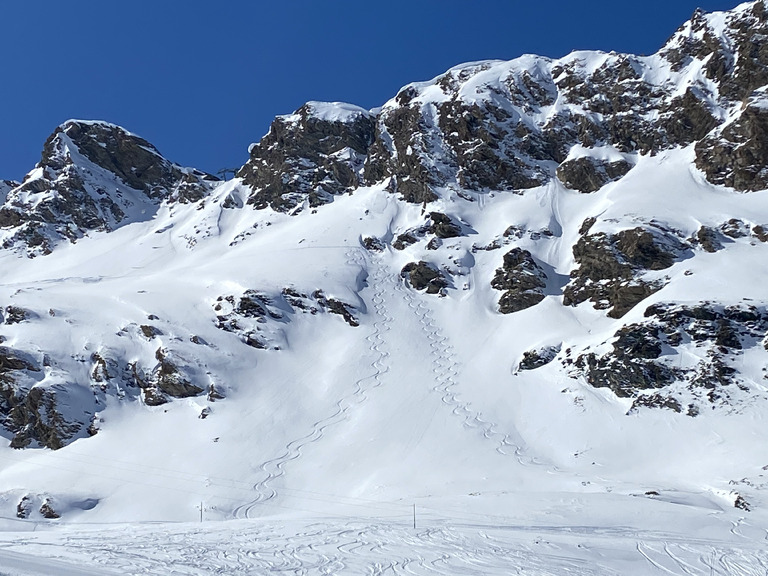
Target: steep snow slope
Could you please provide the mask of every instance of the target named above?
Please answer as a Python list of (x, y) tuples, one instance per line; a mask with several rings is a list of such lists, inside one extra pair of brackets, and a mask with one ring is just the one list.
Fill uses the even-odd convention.
[[(46, 351), (37, 386), (80, 386), (82, 393), (69, 395), (72, 413), (95, 404), (98, 433), (57, 452), (6, 450), (2, 483), (35, 494), (50, 494), (62, 510), (86, 500), (99, 502), (84, 518), (187, 518), (200, 498), (215, 505), (220, 514), (261, 515), (292, 504), (294, 490), (387, 499), (428, 494), (443, 496), (514, 488), (518, 491), (589, 490), (635, 493), (652, 489), (693, 490), (725, 503), (733, 481), (761, 475), (762, 443), (742, 440), (760, 434), (766, 389), (760, 371), (766, 351), (746, 349), (729, 360), (755, 367), (739, 371), (745, 384), (723, 410), (706, 410), (694, 419), (672, 411), (625, 414), (633, 402), (589, 386), (558, 361), (533, 371), (517, 371), (524, 351), (545, 346), (560, 347), (559, 359), (605, 348), (618, 328), (643, 319), (643, 309), (654, 302), (762, 302), (764, 273), (748, 264), (760, 259), (767, 246), (747, 237), (714, 254), (698, 251), (664, 271), (669, 283), (623, 319), (613, 320), (587, 303), (566, 308), (559, 293), (572, 265), (571, 247), (583, 214), (602, 214), (602, 229), (660, 218), (688, 235), (723, 213), (768, 222), (768, 206), (763, 192), (744, 197), (703, 184), (690, 166), (690, 149), (645, 158), (632, 176), (593, 195), (581, 195), (551, 184), (523, 195), (497, 195), (483, 204), (467, 203), (458, 217), (473, 234), (449, 239), (435, 252), (454, 273), (444, 298), (420, 294), (401, 279), (400, 268), (419, 255), (419, 246), (373, 253), (361, 246), (362, 237), (383, 237), (422, 221), (421, 211), (378, 188), (365, 189), (301, 217), (222, 209), (217, 203), (164, 209), (155, 220), (99, 234), (38, 259), (20, 260), (8, 253), (2, 299), (28, 312), (31, 320), (4, 327), (8, 347)], [(542, 238), (533, 233), (504, 239), (549, 264), (547, 294), (539, 305), (511, 315), (498, 315), (490, 280), (504, 250), (472, 251), (500, 236), (510, 221), (534, 231), (556, 222), (562, 231)], [(201, 391), (212, 387), (227, 399), (199, 396), (152, 407), (120, 373), (123, 362), (154, 365), (162, 349)], [(268, 349), (249, 347), (238, 334), (217, 329), (217, 297), (233, 294), (238, 298), (250, 288), (268, 296), (276, 310), (254, 329)], [(351, 326), (339, 315), (280, 310), (283, 288), (310, 295), (317, 290), (350, 306), (360, 326)], [(115, 375), (94, 387), (95, 354), (115, 362)], [(235, 180), (217, 189), (216, 198), (240, 192)], [(693, 341), (674, 357), (701, 355)], [(650, 186), (646, 170), (673, 188)], [(97, 466), (93, 478), (81, 477), (85, 462)], [(693, 205), (697, 211), (685, 215), (676, 207)], [(745, 486), (750, 502), (763, 500)], [(53, 470), (30, 475), (30, 467)], [(8, 498), (9, 514), (19, 500)], [(632, 198), (619, 209), (617, 199)]]
[[(533, 56), (459, 66), (430, 82), (409, 85), (377, 111), (337, 103), (309, 103), (291, 115), (279, 117), (234, 180), (223, 182), (169, 162), (141, 138), (106, 123), (68, 122), (51, 135), (40, 163), (22, 183), (1, 184), (0, 224), (7, 246), (1, 251), (0, 410), (6, 446), (0, 446), (0, 513), (10, 529), (96, 523), (235, 519), (213, 531), (230, 542), (222, 553), (232, 574), (267, 566), (311, 572), (421, 573), (441, 563), (437, 573), (684, 573), (762, 573), (766, 499), (768, 279), (768, 207), (764, 163), (765, 101), (760, 31), (768, 28), (768, 11), (760, 0), (721, 14), (697, 14), (651, 57), (578, 52), (556, 61)], [(42, 557), (53, 539), (65, 560), (84, 550), (99, 564), (119, 558), (123, 571), (158, 573), (178, 555), (177, 541), (199, 542), (199, 554), (184, 567), (190, 575), (212, 570), (211, 533), (188, 526), (168, 527), (162, 551), (129, 556), (130, 543), (157, 536), (137, 525), (110, 549), (83, 543), (92, 528), (74, 527), (35, 538), (29, 552)], [(23, 545), (0, 537), (0, 561), (22, 574), (45, 568), (23, 566)], [(322, 540), (318, 554), (287, 542), (292, 532), (303, 532), (307, 548)], [(407, 531), (415, 505), (428, 530)], [(278, 535), (262, 519), (282, 521)]]

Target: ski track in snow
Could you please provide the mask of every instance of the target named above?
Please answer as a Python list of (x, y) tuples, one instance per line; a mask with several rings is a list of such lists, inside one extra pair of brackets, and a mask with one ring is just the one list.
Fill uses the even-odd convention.
[[(285, 474), (285, 466), (290, 462), (300, 457), (303, 449), (309, 444), (317, 442), (323, 437), (327, 429), (345, 420), (349, 411), (367, 399), (367, 393), (382, 385), (382, 377), (388, 370), (386, 363), (389, 354), (381, 349), (384, 342), (384, 334), (389, 330), (393, 317), (387, 314), (384, 295), (386, 276), (379, 263), (372, 261), (372, 274), (374, 293), (371, 299), (375, 313), (376, 319), (373, 324), (374, 331), (366, 338), (369, 344), (369, 350), (375, 354), (377, 358), (370, 364), (374, 372), (356, 381), (353, 391), (336, 402), (336, 411), (331, 415), (314, 423), (309, 433), (288, 443), (280, 456), (262, 463), (260, 468), (265, 477), (253, 486), (258, 495), (254, 500), (236, 508), (233, 512), (234, 518), (251, 518), (253, 513), (261, 504), (277, 497), (278, 491), (270, 485)], [(347, 252), (348, 264), (356, 266), (365, 266), (367, 260), (361, 248)]]
[[(61, 574), (175, 574), (193, 576), (208, 574), (246, 575), (271, 573), (302, 575), (388, 575), (434, 576), (447, 575), (480, 576), (518, 574), (528, 576), (662, 576), (766, 576), (768, 553), (757, 541), (733, 548), (731, 542), (711, 541), (686, 542), (683, 537), (654, 532), (628, 532), (618, 529), (574, 526), (567, 530), (543, 527), (456, 526), (436, 525), (416, 530), (394, 523), (371, 524), (352, 522), (341, 525), (317, 521), (300, 527), (272, 521), (268, 523), (240, 522), (201, 526), (196, 524), (87, 528), (56, 533), (44, 532), (0, 536), (0, 574), (31, 575), (56, 573), (57, 568), (72, 567)], [(79, 573), (74, 566), (85, 566)]]
[[(495, 451), (503, 456), (514, 455), (520, 464), (528, 466), (533, 465), (545, 465), (534, 457), (527, 457), (521, 443), (516, 443), (509, 434), (499, 431), (500, 426), (496, 423), (484, 420), (481, 413), (473, 410), (470, 402), (465, 402), (453, 391), (460, 373), (460, 364), (454, 360), (454, 349), (449, 339), (435, 322), (430, 309), (422, 300), (416, 298), (403, 281), (397, 281), (396, 288), (405, 300), (408, 306), (419, 319), (423, 331), (430, 343), (433, 371), (436, 383), (433, 390), (441, 395), (442, 403), (449, 407), (454, 415), (461, 419), (465, 428), (479, 431), (483, 437), (495, 443)], [(556, 467), (552, 467), (552, 471), (557, 471)]]

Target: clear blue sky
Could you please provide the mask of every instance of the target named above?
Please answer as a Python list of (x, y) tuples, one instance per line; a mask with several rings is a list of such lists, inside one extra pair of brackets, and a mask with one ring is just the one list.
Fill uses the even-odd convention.
[(19, 179), (37, 163), (45, 138), (68, 118), (100, 119), (119, 124), (151, 141), (171, 160), (212, 172), (241, 165), (247, 158), (247, 145), (261, 138), (275, 115), (291, 112), (307, 100), (341, 100), (367, 107), (380, 106), (408, 82), (429, 79), (462, 62), (491, 58), (511, 59), (527, 52), (559, 57), (579, 48), (653, 54), (697, 6), (709, 11), (733, 8), (739, 0), (649, 0), (626, 2), (611, 0), (477, 0), (393, 0), (382, 3), (346, 0), (129, 0), (21, 0), (0, 2), (0, 178)]

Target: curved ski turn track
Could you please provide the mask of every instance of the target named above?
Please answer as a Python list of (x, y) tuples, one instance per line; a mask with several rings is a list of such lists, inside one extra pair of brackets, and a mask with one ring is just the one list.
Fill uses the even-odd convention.
[[(448, 337), (436, 322), (429, 306), (401, 281), (397, 283), (396, 288), (421, 324), (424, 335), (429, 340), (431, 352), (433, 371), (435, 375), (435, 385), (432, 389), (441, 395), (442, 403), (449, 408), (456, 417), (460, 418), (465, 428), (476, 431), (493, 444), (497, 453), (503, 456), (513, 455), (523, 466), (545, 466), (546, 464), (535, 457), (526, 455), (523, 441), (516, 433), (512, 434), (501, 431), (501, 425), (483, 419), (481, 412), (474, 410), (471, 403), (462, 400), (460, 396), (454, 389), (457, 385), (461, 367), (455, 358), (454, 349)], [(550, 465), (551, 471), (558, 472), (557, 466)]]
[[(382, 256), (360, 248), (347, 252), (347, 264), (368, 270), (367, 287), (373, 291), (369, 298), (374, 317), (373, 330), (366, 338), (369, 350), (375, 359), (370, 365), (370, 372), (355, 382), (350, 392), (338, 400), (332, 413), (314, 422), (307, 433), (288, 442), (280, 454), (260, 464), (261, 478), (253, 486), (256, 496), (253, 500), (236, 508), (233, 513), (235, 518), (250, 518), (260, 516), (256, 512), (260, 505), (275, 499), (279, 495), (274, 482), (285, 475), (287, 465), (301, 457), (303, 450), (311, 444), (319, 442), (331, 428), (347, 420), (351, 411), (365, 402), (370, 392), (382, 385), (386, 374), (390, 371), (389, 363), (404, 364), (399, 359), (390, 357), (385, 345), (387, 333), (391, 331), (394, 320), (389, 309), (396, 304), (409, 313), (401, 322), (411, 322), (413, 336), (421, 335), (425, 342), (421, 347), (429, 352), (429, 364), (420, 367), (419, 371), (432, 376), (426, 380), (430, 388), (427, 392), (439, 394), (440, 403), (433, 406), (431, 414), (420, 422), (402, 450), (405, 455), (418, 444), (442, 404), (461, 422), (463, 428), (486, 440), (500, 456), (513, 456), (519, 464), (526, 466), (548, 466), (533, 456), (526, 455), (524, 444), (510, 422), (504, 426), (489, 421), (456, 391), (461, 369), (450, 340), (435, 320), (433, 311), (425, 301), (428, 297), (413, 291), (399, 275), (388, 270)], [(550, 471), (557, 472), (557, 467), (549, 466)]]
[(284, 475), (286, 465), (300, 457), (303, 448), (312, 443), (318, 442), (324, 436), (327, 429), (345, 420), (349, 411), (367, 400), (367, 393), (381, 385), (383, 376), (388, 370), (386, 362), (389, 354), (381, 349), (385, 334), (389, 329), (393, 318), (387, 314), (384, 293), (387, 276), (380, 264), (374, 259), (368, 259), (363, 248), (347, 252), (348, 264), (359, 266), (371, 265), (372, 271), (371, 276), (374, 293), (371, 299), (376, 319), (373, 324), (373, 332), (365, 338), (369, 344), (369, 350), (375, 354), (375, 359), (371, 364), (372, 373), (361, 378), (355, 382), (352, 392), (338, 400), (333, 414), (315, 422), (307, 434), (288, 443), (282, 454), (261, 464), (260, 468), (264, 477), (253, 486), (258, 496), (248, 503), (237, 507), (233, 512), (234, 518), (251, 518), (258, 505), (276, 498), (279, 492), (272, 486), (274, 481)]

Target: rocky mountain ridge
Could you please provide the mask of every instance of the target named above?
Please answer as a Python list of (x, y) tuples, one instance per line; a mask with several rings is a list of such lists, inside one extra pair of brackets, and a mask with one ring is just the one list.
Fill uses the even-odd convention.
[(103, 122), (76, 121), (72, 120), (58, 127), (45, 143), (41, 159), (36, 168), (27, 175), (21, 184), (4, 182), (8, 189), (2, 190), (3, 205), (0, 209), (0, 222), (3, 228), (2, 243), (4, 248), (26, 250), (29, 255), (48, 254), (57, 242), (66, 239), (74, 242), (90, 231), (110, 231), (121, 225), (152, 216), (161, 201), (185, 203), (199, 201), (208, 195), (216, 178), (193, 169), (185, 169), (166, 160), (151, 144), (119, 127)]
[[(21, 182), (0, 181), (0, 256), (10, 273), (1, 287), (0, 418), (9, 446), (59, 449), (109, 428), (109, 412), (124, 404), (161, 412), (184, 401), (203, 420), (215, 419), (215, 404), (237, 396), (275, 367), (332, 342), (340, 351), (371, 341), (367, 354), (378, 354), (391, 323), (420, 322), (430, 334), (430, 351), (453, 336), (453, 355), (464, 360), (479, 340), (489, 343), (488, 373), (504, 374), (493, 394), (504, 395), (514, 379), (555, 382), (581, 406), (587, 393), (610, 394), (616, 414), (642, 417), (647, 409), (662, 408), (680, 418), (739, 413), (766, 405), (765, 371), (768, 367), (768, 299), (757, 282), (729, 285), (718, 270), (735, 270), (742, 283), (768, 248), (768, 141), (768, 8), (758, 0), (724, 13), (697, 13), (652, 57), (579, 51), (557, 60), (528, 55), (509, 62), (491, 61), (461, 65), (428, 82), (409, 84), (379, 109), (369, 111), (349, 104), (311, 102), (276, 120), (232, 181), (225, 181), (169, 161), (145, 140), (109, 123), (71, 120), (56, 129), (45, 144), (40, 162)], [(474, 383), (458, 374), (443, 375), (446, 387), (464, 385), (463, 394), (472, 397)], [(397, 297), (411, 309), (410, 318), (391, 316), (386, 308)], [(379, 386), (386, 377), (383, 352), (372, 363)], [(467, 337), (454, 317), (485, 325)], [(443, 350), (434, 362), (436, 375), (452, 356)], [(344, 395), (337, 414), (351, 411)], [(343, 353), (322, 348), (332, 359)]]

